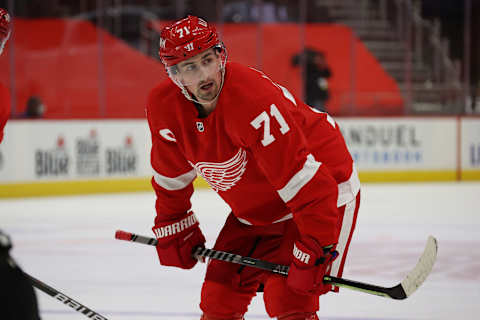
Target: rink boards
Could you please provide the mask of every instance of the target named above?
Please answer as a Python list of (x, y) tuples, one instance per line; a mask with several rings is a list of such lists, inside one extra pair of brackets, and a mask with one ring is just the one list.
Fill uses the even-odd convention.
[[(0, 197), (15, 197), (93, 193), (142, 191), (151, 189), (150, 182), (152, 171), (149, 162), (150, 134), (146, 120), (12, 120), (7, 123), (4, 140), (0, 146)], [(350, 151), (355, 160), (362, 182), (372, 182), (480, 180), (480, 117), (399, 117), (383, 118), (337, 118)], [(196, 179), (195, 185), (199, 187), (208, 186), (203, 179)]]

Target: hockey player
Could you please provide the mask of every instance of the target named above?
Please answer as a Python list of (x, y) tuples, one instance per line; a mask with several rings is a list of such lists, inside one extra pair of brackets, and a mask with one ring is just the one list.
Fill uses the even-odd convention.
[(29, 279), (24, 274), (22, 270), (16, 263), (14, 259), (10, 256), (9, 252), (12, 246), (9, 236), (0, 229), (0, 283), (2, 284), (0, 292), (0, 298), (3, 304), (0, 314), (2, 320), (36, 320), (40, 319), (38, 311), (38, 305), (35, 292)]
[[(38, 311), (38, 307), (35, 293), (30, 280), (25, 277), (21, 269), (10, 255), (9, 252), (12, 246), (9, 236), (0, 229), (0, 282), (2, 285), (0, 292), (0, 299), (4, 304), (1, 313), (1, 319), (8, 320), (33, 320), (40, 319)], [(10, 111), (10, 103), (8, 90), (4, 85), (0, 83), (0, 144), (3, 139), (3, 129), (8, 119)], [(6, 9), (0, 8), (0, 56), (11, 33), (11, 19)]]
[[(3, 134), (3, 130), (9, 117), (10, 111), (10, 97), (8, 89), (3, 85), (5, 84), (0, 83), (0, 143), (2, 142), (4, 133)], [(0, 8), (0, 55), (2, 55), (4, 47), (10, 36), (11, 30), (11, 19), (8, 13), (4, 8)]]
[(191, 209), (192, 182), (199, 173), (232, 209), (214, 245), (215, 249), (266, 260), (291, 266), (288, 277), (216, 260), (209, 261), (202, 289), (200, 306), (203, 320), (242, 319), (259, 286), (264, 286), (264, 302), (268, 316), (283, 320), (318, 319), (319, 296), (335, 289), (322, 281), (324, 274), (341, 275), (355, 224), (360, 200), (360, 184), (353, 162), (337, 124), (328, 114), (315, 111), (260, 71), (227, 61), (227, 52), (214, 27), (198, 17), (189, 16), (164, 28), (161, 33), (159, 54), (170, 78), (153, 88), (149, 96), (146, 111), (152, 138), (151, 162), (154, 172), (152, 183), (157, 197), (155, 225), (152, 229), (158, 241), (156, 248), (161, 265), (190, 269), (198, 262), (192, 256), (192, 248), (205, 245), (205, 238)]

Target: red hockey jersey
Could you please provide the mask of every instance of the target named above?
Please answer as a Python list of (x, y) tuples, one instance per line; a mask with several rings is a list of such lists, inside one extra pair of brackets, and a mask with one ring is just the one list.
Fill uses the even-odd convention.
[(10, 95), (8, 90), (4, 85), (0, 83), (0, 143), (2, 142), (4, 134), (3, 130), (9, 117), (10, 113)]
[(215, 108), (207, 117), (201, 118), (194, 104), (185, 98), (177, 86), (167, 79), (150, 92), (147, 108), (147, 115), (152, 137), (151, 163), (154, 170), (152, 184), (156, 193), (156, 222), (181, 217), (191, 208), (190, 200), (193, 190), (192, 181), (200, 174), (231, 208), (234, 215), (243, 223), (255, 225), (266, 225), (293, 218), (302, 234), (312, 236), (323, 246), (337, 242), (339, 232), (337, 208), (354, 199), (359, 190), (360, 186), (353, 162), (337, 124), (328, 114), (315, 111), (292, 95), (288, 90), (273, 82), (261, 72), (235, 63), (227, 63), (224, 84)]

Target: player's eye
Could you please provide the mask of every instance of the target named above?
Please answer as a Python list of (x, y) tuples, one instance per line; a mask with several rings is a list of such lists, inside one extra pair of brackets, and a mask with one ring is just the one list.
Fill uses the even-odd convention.
[(207, 58), (203, 60), (203, 64), (206, 65), (210, 64), (213, 60), (212, 58)]
[(196, 65), (192, 64), (190, 64), (185, 67), (185, 71), (189, 71), (189, 72), (197, 70), (196, 69)]

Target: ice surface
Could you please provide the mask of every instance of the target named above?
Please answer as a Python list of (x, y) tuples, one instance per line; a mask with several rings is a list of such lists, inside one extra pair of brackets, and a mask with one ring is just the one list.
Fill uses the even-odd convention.
[[(188, 271), (159, 266), (154, 247), (114, 240), (114, 232), (119, 229), (150, 236), (154, 212), (154, 193), (149, 192), (124, 194), (6, 200), (0, 201), (0, 227), (11, 235), (14, 246), (11, 253), (26, 272), (110, 319), (148, 320), (157, 319), (199, 319), (199, 296), (205, 265), (201, 264)], [(480, 183), (421, 183), (415, 184), (367, 184), (363, 186), (361, 207), (355, 233), (344, 274), (345, 278), (387, 286), (396, 285), (414, 267), (423, 250), (428, 235), (434, 235), (439, 241), (438, 259), (432, 273), (423, 285), (408, 300), (396, 301), (344, 289), (338, 294), (330, 294), (321, 298), (320, 319), (331, 320), (411, 320), (415, 319), (446, 320), (457, 319), (468, 320), (479, 319), (480, 308)], [(194, 193), (193, 205), (207, 238), (207, 245), (211, 247), (229, 209), (213, 191), (201, 190)], [(88, 318), (37, 290), (43, 320), (71, 320)], [(246, 319), (267, 319), (260, 293), (252, 302)]]

